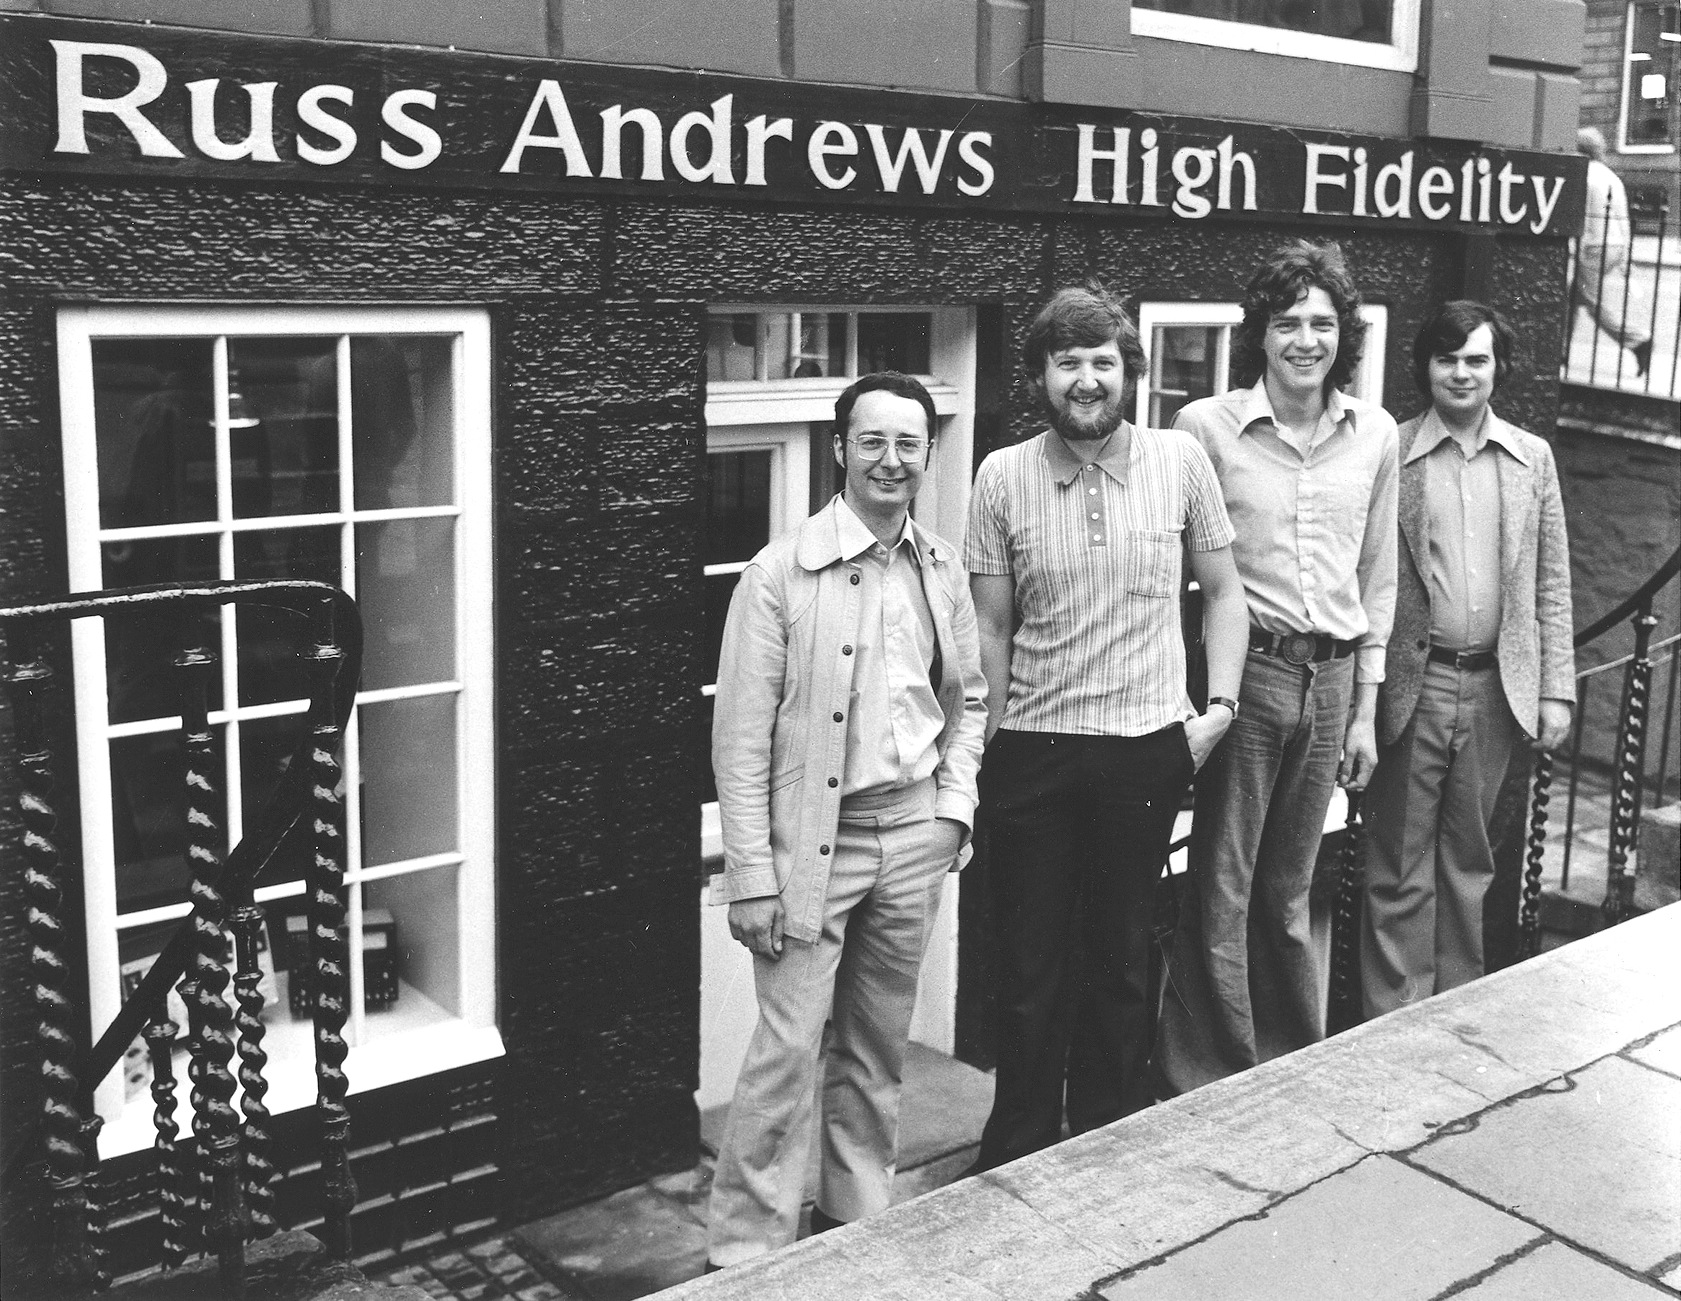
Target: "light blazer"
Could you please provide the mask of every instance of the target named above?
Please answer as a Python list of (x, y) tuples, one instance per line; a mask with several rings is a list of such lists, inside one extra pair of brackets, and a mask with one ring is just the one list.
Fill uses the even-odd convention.
[[(815, 942), (821, 930), (840, 803), (846, 740), (845, 719), (857, 657), (851, 653), (860, 615), (858, 563), (841, 555), (835, 516), (838, 499), (762, 550), (742, 574), (730, 604), (718, 673), (712, 743), (725, 863), (723, 878), (709, 893), (713, 904), (780, 894), (788, 937)], [(924, 560), (921, 577), (943, 663), (937, 699), (946, 720), (938, 736), (935, 813), (973, 828), (986, 710), (976, 619), (966, 573), (949, 544), (912, 520), (912, 531)]]
[[(1522, 453), (1518, 458), (1496, 448), (1499, 491), (1502, 608), (1497, 646), (1498, 668), (1508, 704), (1519, 725), (1532, 737), (1537, 734), (1540, 698), (1575, 700), (1572, 605), (1567, 536), (1554, 459), (1550, 446), (1542, 439), (1501, 420), (1491, 409), (1488, 417)], [(1400, 479), (1398, 520), (1400, 536), (1396, 614), (1379, 698), (1378, 731), (1380, 744), (1393, 745), (1410, 719), (1418, 701), (1426, 666), (1431, 620), (1428, 582), (1430, 559), (1425, 489), (1427, 456), (1408, 462), (1410, 450), (1425, 417), (1418, 416), (1399, 426)]]

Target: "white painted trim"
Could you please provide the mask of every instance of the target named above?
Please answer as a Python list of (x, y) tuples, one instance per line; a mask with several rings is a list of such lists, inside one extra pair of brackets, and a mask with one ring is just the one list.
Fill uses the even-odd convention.
[(1627, 138), (1634, 62), (1642, 61), (1635, 58), (1633, 47), (1634, 11), (1639, 0), (1629, 0), (1625, 12), (1616, 151), (1624, 155), (1659, 155), (1677, 153), (1677, 144), (1629, 144)]
[[(348, 547), (352, 523), (391, 519), (456, 517), (456, 678), (359, 694), (358, 705), (452, 693), (457, 696), (458, 851), (361, 871), (357, 782), (347, 783), (347, 874), (352, 942), (359, 938), (360, 883), (430, 869), (456, 871), (459, 931), (459, 1015), (427, 1029), (420, 1042), (356, 1044), (348, 1064), (353, 1093), (502, 1053), (496, 1018), (494, 811), (494, 756), (490, 326), (484, 309), (436, 307), (210, 307), (164, 305), (64, 308), (57, 318), (70, 589), (94, 591), (102, 585), (101, 542), (135, 538), (202, 535), (219, 537), (221, 572), (231, 576), (233, 533), (320, 524), (341, 527)], [(337, 337), (341, 449), (351, 436), (347, 364), (350, 335), (443, 335), (454, 339), (455, 505), (355, 511), (351, 458), (341, 454), (340, 511), (316, 516), (232, 518), (226, 421), (227, 340), (240, 337), (327, 335)], [(92, 348), (94, 338), (189, 335), (213, 340), (213, 381), (217, 398), (216, 459), (218, 520), (100, 530)], [(89, 618), (72, 626), (84, 862), (109, 865), (114, 860), (109, 743), (115, 737), (166, 730), (169, 720), (109, 723), (103, 621)], [(188, 913), (185, 904), (118, 915), (115, 876), (109, 869), (85, 873), (91, 1023), (102, 1028), (117, 1014), (121, 999), (117, 930)], [(131, 1121), (150, 1142), (149, 1107), (125, 1108), (122, 1072), (116, 1069), (96, 1088), (96, 1107), (111, 1121), (101, 1151), (125, 1151)], [(301, 713), (306, 702), (288, 701), (219, 710), (211, 718), (229, 729), (227, 789), (231, 802), (239, 798), (237, 729), (242, 720)], [(237, 659), (231, 644), (231, 611), (224, 611), (223, 668), (226, 699), (237, 700)], [(352, 1042), (361, 1039), (360, 963), (352, 961)], [(360, 724), (354, 714), (345, 736), (345, 768), (358, 771)], [(287, 881), (257, 891), (260, 900), (297, 895), (300, 883)], [(354, 555), (343, 563), (343, 581), (354, 590)], [(229, 832), (237, 839), (240, 819), (230, 815)]]
[(1132, 31), (1134, 35), (1355, 66), (1415, 73), (1418, 63), (1419, 0), (1394, 0), (1392, 15), (1392, 41), (1388, 44), (1322, 36), (1285, 29), (1132, 7)]
[[(709, 428), (769, 423), (833, 421), (836, 398), (854, 381), (845, 377), (819, 380), (763, 382), (740, 381), (720, 382), (709, 385), (704, 417)], [(959, 415), (963, 409), (963, 395), (957, 387), (926, 377), (920, 377), (935, 403), (936, 413), (941, 416)]]

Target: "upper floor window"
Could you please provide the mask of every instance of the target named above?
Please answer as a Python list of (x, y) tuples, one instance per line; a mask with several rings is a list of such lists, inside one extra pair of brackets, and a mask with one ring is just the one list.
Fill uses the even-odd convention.
[(1419, 0), (1133, 0), (1131, 25), (1135, 34), (1252, 51), (1404, 71), (1416, 70)]
[[(342, 750), (351, 1000), (349, 1077), (358, 1091), (499, 1054), (495, 1024), (489, 456), (489, 323), (484, 312), (452, 309), (186, 308), (66, 308), (59, 320), (69, 579), (74, 590), (213, 579), (308, 578), (339, 585), (358, 599), (365, 629), (362, 680)], [(174, 664), (182, 630), (155, 619), (80, 620), (73, 637), (91, 1023), (103, 1028), (190, 909), (181, 806), (182, 758)], [(229, 846), (242, 838), (281, 779), (306, 718), (307, 689), (296, 633), (271, 612), (224, 606), (204, 630), (220, 655), (210, 703), (221, 819)], [(305, 902), (302, 859), (274, 864), (255, 896), (266, 912), (265, 991), (271, 1110), (307, 1105), (314, 1093), (310, 1019), (296, 995)], [(97, 1087), (104, 1156), (151, 1142), (143, 1053)]]
[(1634, 0), (1628, 5), (1625, 38), (1619, 148), (1624, 153), (1673, 153), (1681, 142), (1681, 14), (1681, 4), (1673, 0)]

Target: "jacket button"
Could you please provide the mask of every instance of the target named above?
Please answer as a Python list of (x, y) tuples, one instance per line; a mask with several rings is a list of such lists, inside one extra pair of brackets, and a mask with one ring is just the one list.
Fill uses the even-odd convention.
[(833, 715), (833, 722), (840, 723), (844, 721), (844, 714), (841, 712), (835, 712)]
[(1427, 649), (1428, 644), (1426, 640), (1421, 639), (1416, 642), (1416, 648), (1422, 651)]
[(850, 645), (843, 645), (842, 650), (842, 654), (848, 656), (852, 655), (853, 651), (853, 647)]
[(830, 777), (827, 781), (828, 787), (833, 788), (838, 786), (838, 778)]
[(850, 583), (853, 585), (857, 585), (861, 582), (859, 574), (854, 573), (850, 577)]
[(830, 846), (825, 844), (820, 847), (819, 852), (821, 856), (828, 856), (830, 852)]

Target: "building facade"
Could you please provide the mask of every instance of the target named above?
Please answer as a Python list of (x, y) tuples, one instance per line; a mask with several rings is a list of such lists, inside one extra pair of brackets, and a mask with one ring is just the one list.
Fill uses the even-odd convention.
[[(1522, 320), (1534, 364), (1513, 380), (1503, 413), (1545, 431), (1556, 413), (1557, 338), (1584, 175), (1574, 149), (1581, 0), (1350, 0), (1305, 19), (1269, 0), (959, 0), (666, 4), (507, 0), (475, 6), (286, 0), (214, 8), (166, 0), (3, 0), (0, 17), (0, 332), (0, 603), (108, 586), (195, 578), (316, 577), (353, 591), (368, 629), (362, 688), (345, 746), (356, 1249), (371, 1261), (548, 1211), (693, 1162), (703, 1113), (726, 1099), (752, 1003), (704, 880), (717, 851), (705, 739), (724, 608), (747, 557), (835, 491), (826, 420), (850, 377), (887, 366), (928, 376), (942, 424), (918, 518), (958, 539), (974, 464), (1040, 427), (1016, 344), (1049, 289), (1096, 274), (1136, 303), (1152, 358), (1137, 417), (1164, 424), (1185, 400), (1224, 389), (1237, 292), (1260, 255), (1291, 234), (1340, 239), (1367, 294), (1371, 339), (1358, 387), (1404, 417), (1417, 409), (1403, 346), (1439, 300), (1475, 292)], [(187, 910), (166, 645), (156, 629), (112, 625), (58, 645), (62, 810), (79, 998), (99, 1030)], [(300, 684), (282, 628), (226, 615), (214, 712), (229, 835), (256, 818), (301, 721)], [(307, 1027), (289, 1015), (302, 868), (280, 863), (264, 882), (282, 1218), (307, 1219), (314, 1179)], [(918, 1015), (919, 1039), (986, 1062), (985, 862), (954, 881)], [(117, 1272), (144, 1266), (157, 1212), (145, 1190), (151, 1110), (138, 1060), (97, 1086), (108, 1245)], [(34, 1013), (20, 880), (0, 880), (0, 1124), (8, 1160), (35, 1139)], [(44, 1234), (38, 1166), (8, 1164), (0, 1239), (6, 1273), (33, 1269)]]

